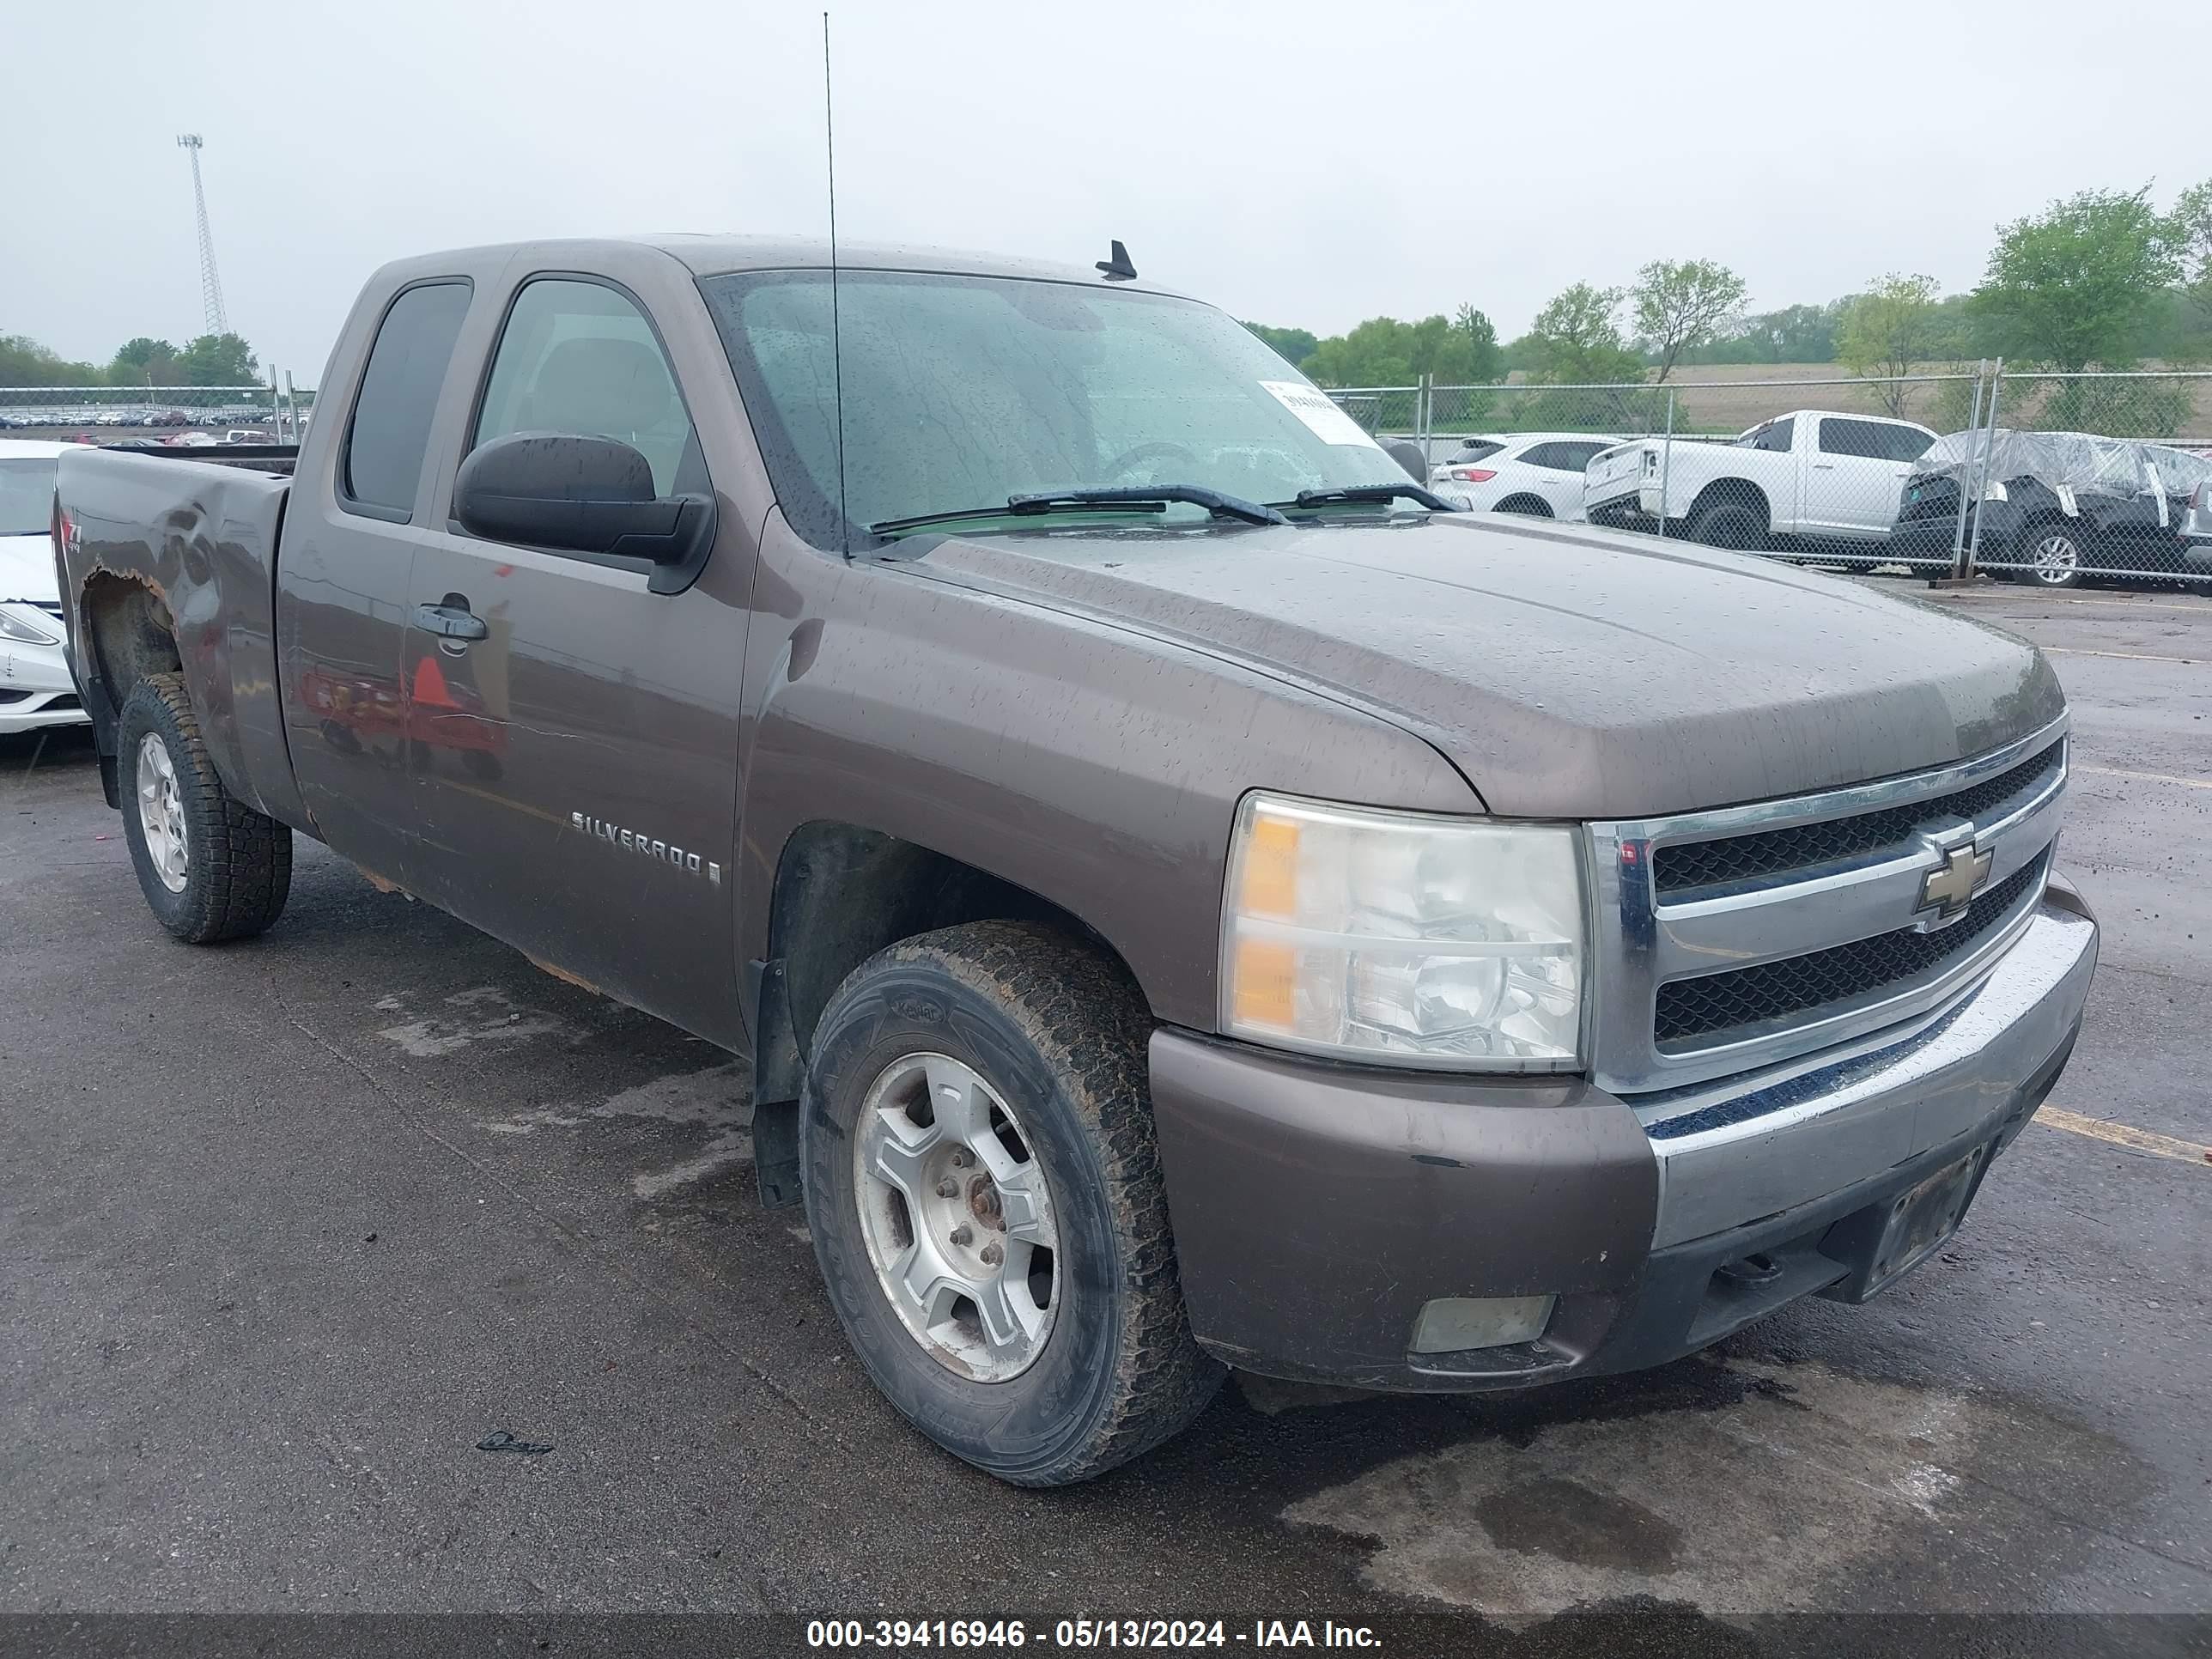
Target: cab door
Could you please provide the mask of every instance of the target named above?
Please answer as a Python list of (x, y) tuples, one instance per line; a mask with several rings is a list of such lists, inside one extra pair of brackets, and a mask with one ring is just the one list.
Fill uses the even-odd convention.
[(322, 839), (378, 878), (408, 887), (415, 866), (408, 698), (401, 665), (415, 556), (426, 537), (422, 522), (433, 424), (474, 291), (465, 275), (433, 277), (403, 287), (383, 305), (328, 471), (295, 481), (280, 541), (275, 615), (287, 744), (303, 803)]
[[(646, 562), (477, 539), (451, 519), (451, 470), (442, 480), (439, 524), (416, 554), (401, 665), (410, 704), (418, 891), (563, 975), (719, 1041), (743, 1042), (732, 940), (739, 688), (752, 552), (729, 514), (699, 581), (678, 594), (650, 592)], [(647, 457), (660, 496), (714, 490), (683, 382), (640, 290), (605, 276), (543, 270), (522, 276), (509, 295), (455, 459), (494, 439), (524, 430), (617, 438)], [(671, 286), (667, 304), (702, 304), (689, 283)], [(641, 289), (658, 257), (639, 251)]]
[(1816, 434), (1803, 476), (1801, 522), (1808, 532), (1856, 541), (1886, 538), (1894, 526), (1911, 464), (1899, 456), (1899, 435), (1914, 435), (1911, 428), (1844, 416), (1822, 416), (1812, 422)]

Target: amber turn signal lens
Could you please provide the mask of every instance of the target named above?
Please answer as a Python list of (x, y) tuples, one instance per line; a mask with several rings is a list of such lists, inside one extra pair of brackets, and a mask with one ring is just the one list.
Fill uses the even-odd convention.
[(1288, 1031), (1295, 1025), (1296, 954), (1294, 946), (1279, 942), (1248, 939), (1237, 941), (1233, 1009), (1237, 1022)]
[(1243, 866), (1238, 908), (1244, 915), (1289, 919), (1296, 915), (1297, 852), (1300, 830), (1296, 820), (1262, 814), (1256, 815), (1252, 821)]

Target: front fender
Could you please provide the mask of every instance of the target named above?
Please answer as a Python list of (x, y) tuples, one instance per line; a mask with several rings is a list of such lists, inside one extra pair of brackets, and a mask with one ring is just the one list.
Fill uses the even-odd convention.
[(771, 899), (784, 845), (803, 824), (828, 819), (899, 838), (1022, 888), (1078, 918), (1122, 957), (1158, 1018), (1202, 1031), (1214, 1029), (1218, 919), (1231, 825), (1238, 799), (1253, 787), (1436, 812), (1481, 810), (1473, 789), (1432, 747), (1382, 719), (1249, 667), (1132, 629), (937, 580), (915, 564), (830, 559), (773, 523), (763, 538), (763, 588), (788, 596), (775, 611), (757, 610), (747, 673), (758, 689), (746, 763), (738, 871), (742, 958), (767, 957)]

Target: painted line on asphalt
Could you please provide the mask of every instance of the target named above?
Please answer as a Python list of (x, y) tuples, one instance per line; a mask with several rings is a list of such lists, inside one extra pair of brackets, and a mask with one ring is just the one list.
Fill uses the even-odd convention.
[(2201, 596), (2192, 595), (2186, 598), (2125, 599), (2063, 599), (2061, 602), (2074, 605), (2135, 610), (2154, 609), (2206, 609), (2206, 603)]
[(2191, 778), (2179, 775), (2077, 763), (2073, 769), (2086, 773), (2124, 778), (2170, 783), (2190, 788), (2212, 790), (2212, 779)]
[(2112, 1144), (2124, 1148), (2212, 1169), (2212, 1148), (2108, 1121), (2093, 1118), (2045, 1105), (2032, 1119), (2033, 1122)]
[(2105, 651), (2075, 647), (2063, 647), (2045, 645), (2039, 647), (2047, 654), (2074, 655), (2191, 665), (2203, 665), (2204, 659), (2117, 651)]

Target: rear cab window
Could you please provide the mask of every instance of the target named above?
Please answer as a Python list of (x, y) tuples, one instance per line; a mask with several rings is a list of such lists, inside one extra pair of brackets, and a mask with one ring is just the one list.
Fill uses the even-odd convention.
[(1778, 453), (1787, 453), (1791, 450), (1794, 439), (1794, 417), (1785, 416), (1751, 430), (1737, 441), (1740, 447)]
[(432, 421), (460, 329), (472, 296), (472, 285), (464, 277), (423, 282), (403, 290), (386, 309), (368, 358), (339, 459), (337, 493), (341, 507), (351, 513), (399, 523), (410, 520), (424, 465)]

